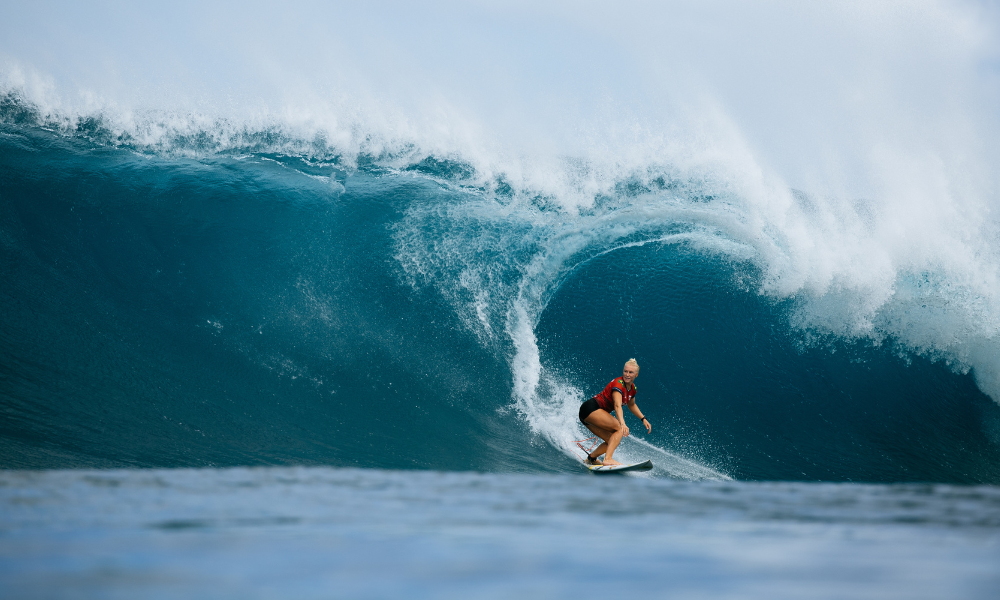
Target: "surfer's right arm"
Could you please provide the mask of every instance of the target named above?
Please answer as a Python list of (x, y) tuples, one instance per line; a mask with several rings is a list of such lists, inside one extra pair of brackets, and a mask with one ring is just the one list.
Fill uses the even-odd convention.
[(630, 432), (628, 427), (625, 423), (622, 406), (622, 394), (616, 390), (611, 392), (614, 404), (614, 410), (621, 427), (622, 433), (622, 438), (628, 437)]

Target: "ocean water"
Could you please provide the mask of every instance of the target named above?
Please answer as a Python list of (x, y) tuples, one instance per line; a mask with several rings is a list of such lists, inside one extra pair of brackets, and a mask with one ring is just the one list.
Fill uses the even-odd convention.
[[(588, 592), (675, 597), (991, 597), (1000, 586), (1000, 231), (996, 193), (999, 20), (988, 4), (928, 2), (903, 12), (895, 3), (798, 5), (682, 2), (667, 6), (437, 4), (421, 8), (294, 4), (277, 20), (261, 6), (178, 4), (173, 12), (97, 3), (91, 10), (44, 3), (16, 9), (0, 28), (0, 578), (4, 597), (467, 597), (566, 597)], [(581, 467), (579, 408), (634, 356), (640, 364), (637, 402), (653, 426), (647, 435), (636, 423), (615, 458), (654, 461), (653, 472), (596, 478)]]
[(8, 472), (0, 480), (0, 497), (5, 515), (0, 572), (6, 597), (134, 598), (143, 597), (462, 598), (566, 598), (589, 594), (648, 597), (717, 598), (991, 598), (1000, 583), (1000, 495), (995, 486), (762, 482), (695, 482), (615, 476), (409, 471), (316, 467)]

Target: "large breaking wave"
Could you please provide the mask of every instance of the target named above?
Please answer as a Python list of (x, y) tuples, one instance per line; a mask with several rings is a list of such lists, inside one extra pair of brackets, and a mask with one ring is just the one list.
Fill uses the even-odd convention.
[[(461, 65), (439, 63), (459, 42), (439, 41), (409, 76), (379, 65), (341, 38), (337, 60), (292, 98), (242, 92), (256, 101), (228, 103), (187, 81), (209, 100), (196, 105), (170, 94), (72, 95), (65, 83), (13, 58), (3, 72), (4, 399), (7, 466), (339, 463), (379, 466), (532, 470), (572, 468), (577, 404), (635, 355), (642, 365), (640, 405), (658, 417), (653, 436), (625, 444), (625, 455), (653, 454), (670, 476), (897, 480), (996, 481), (1000, 418), (992, 399), (1000, 398), (1000, 254), (991, 137), (995, 74), (982, 68), (995, 56), (996, 30), (978, 20), (975, 7), (931, 3), (900, 21), (889, 6), (814, 9), (786, 17), (857, 52), (832, 62), (807, 43), (801, 55), (815, 60), (799, 84), (790, 77), (795, 61), (777, 51), (798, 38), (751, 46), (762, 80), (734, 91), (727, 66), (749, 29), (735, 14), (722, 19), (720, 46), (689, 48), (700, 8), (650, 12), (675, 34), (670, 42), (621, 32), (634, 14), (609, 18), (600, 57), (582, 43), (604, 11), (591, 5), (576, 16), (541, 10), (566, 28), (546, 30), (578, 53), (550, 49), (529, 69), (484, 26), (479, 42), (460, 37), (461, 14), (437, 24), (470, 44), (477, 68), (505, 73), (503, 82), (453, 79)], [(915, 81), (948, 84), (954, 93), (903, 105)], [(537, 45), (543, 36), (526, 25), (533, 13), (513, 11), (508, 27)], [(428, 23), (440, 14), (392, 16), (376, 38), (388, 39), (405, 17)], [(338, 17), (365, 23), (373, 14), (346, 8)], [(750, 19), (766, 32), (767, 5)], [(606, 63), (615, 55), (632, 58), (627, 68)], [(640, 86), (621, 82), (644, 67)], [(565, 78), (541, 73), (558, 64)], [(864, 70), (884, 76), (876, 86)], [(896, 46), (877, 46), (890, 33)]]

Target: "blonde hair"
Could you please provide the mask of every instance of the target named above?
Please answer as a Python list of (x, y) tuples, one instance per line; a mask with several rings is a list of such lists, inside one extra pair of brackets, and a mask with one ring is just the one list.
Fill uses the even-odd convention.
[(625, 366), (632, 365), (635, 367), (636, 371), (640, 370), (639, 369), (639, 366), (635, 358), (630, 358), (625, 364)]

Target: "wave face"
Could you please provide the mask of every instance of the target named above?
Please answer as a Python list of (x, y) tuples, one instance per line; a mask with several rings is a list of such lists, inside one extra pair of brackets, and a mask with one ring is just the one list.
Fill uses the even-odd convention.
[[(437, 6), (425, 12), (317, 7), (304, 30), (285, 31), (302, 6), (277, 21), (254, 10), (234, 11), (219, 29), (193, 27), (183, 18), (141, 13), (33, 15), (81, 23), (40, 52), (31, 31), (6, 30), (0, 61), (0, 182), (2, 466), (13, 468), (309, 464), (506, 471), (574, 470), (577, 407), (635, 356), (641, 364), (639, 405), (653, 418), (654, 432), (627, 440), (624, 457), (653, 456), (658, 477), (978, 482), (1000, 482), (1000, 224), (995, 217), (996, 111), (997, 15), (977, 5), (927, 2), (903, 20), (892, 3), (788, 10), (782, 2), (732, 8), (716, 20), (718, 39), (703, 36), (707, 10), (696, 3), (622, 10)], [(84, 43), (107, 28), (133, 39), (121, 19), (149, 20), (142, 52)], [(331, 21), (342, 25), (328, 45), (312, 42)]]
[[(811, 347), (788, 325), (797, 305), (759, 294), (761, 274), (745, 248), (694, 219), (676, 218), (677, 204), (705, 202), (679, 184), (629, 201), (618, 198), (573, 219), (536, 198), (526, 201), (454, 183), (464, 165), (429, 158), (403, 171), (370, 165), (345, 174), (335, 161), (263, 152), (192, 159), (150, 155), (17, 123), (3, 126), (3, 351), (4, 467), (338, 464), (375, 467), (499, 470), (573, 470), (573, 440), (584, 437), (574, 412), (631, 355), (640, 359), (640, 406), (654, 419), (654, 433), (622, 446), (625, 456), (653, 454), (664, 476), (781, 479), (995, 481), (998, 452), (988, 428), (998, 409), (966, 375), (918, 356), (901, 357), (893, 345), (835, 341)], [(663, 207), (660, 217), (632, 214), (637, 201)]]

